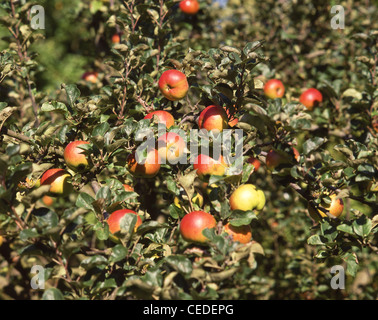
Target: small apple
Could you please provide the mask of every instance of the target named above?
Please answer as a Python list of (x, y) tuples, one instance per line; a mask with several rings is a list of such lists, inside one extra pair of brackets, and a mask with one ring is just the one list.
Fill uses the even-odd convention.
[(86, 141), (76, 140), (78, 141), (73, 141), (71, 142), (65, 147), (64, 152), (64, 159), (68, 167), (74, 171), (77, 172), (81, 173), (87, 171), (90, 167), (87, 155), (86, 155), (84, 150), (79, 147), (85, 144), (89, 144), (90, 143)]
[(229, 223), (227, 223), (224, 227), (224, 232), (231, 236), (233, 240), (233, 241), (237, 241), (243, 244), (249, 243), (252, 239), (252, 231), (250, 225), (234, 226)]
[(268, 169), (273, 170), (278, 166), (282, 164), (282, 163), (286, 163), (286, 159), (285, 158), (282, 154), (277, 151), (276, 151), (273, 149), (271, 149), (268, 153), (266, 157), (266, 165)]
[(198, 171), (197, 172), (198, 177), (202, 180), (207, 180), (208, 176), (213, 175), (222, 176), (226, 174), (227, 168), (228, 167), (222, 155), (218, 160), (216, 160), (204, 154), (201, 154), (197, 156), (197, 157), (194, 161), (193, 168)]
[(200, 7), (200, 6), (197, 0), (182, 0), (179, 5), (180, 8), (183, 13), (190, 15), (194, 15), (199, 11)]
[(167, 162), (172, 164), (176, 164), (183, 157), (186, 147), (186, 143), (182, 137), (178, 134), (173, 132), (168, 132), (158, 138), (158, 151), (163, 164)]
[(127, 184), (123, 184), (125, 191), (130, 192), (134, 192), (134, 188), (131, 186)]
[(283, 97), (285, 92), (285, 88), (283, 84), (280, 80), (276, 79), (271, 79), (265, 83), (264, 88), (264, 92), (267, 97), (271, 99), (281, 98)]
[(138, 177), (147, 178), (151, 178), (157, 175), (160, 169), (160, 165), (161, 161), (158, 151), (155, 149), (151, 149), (147, 154), (146, 158), (144, 159), (144, 163), (138, 163), (136, 157), (136, 153), (135, 151), (127, 157), (127, 163), (128, 169), (134, 176)]
[(49, 195), (64, 196), (68, 196), (73, 190), (72, 186), (67, 180), (72, 176), (68, 172), (63, 169), (57, 168), (52, 169), (48, 169), (42, 176), (40, 180), (41, 180), (41, 186), (46, 185), (50, 185)]
[(96, 83), (98, 78), (98, 73), (93, 71), (87, 71), (89, 72), (85, 72), (82, 76), (82, 79), (89, 82)]
[(231, 210), (238, 210), (247, 211), (256, 209), (258, 212), (262, 210), (265, 205), (266, 200), (264, 193), (255, 186), (251, 184), (245, 184), (238, 187), (232, 194), (229, 200)]
[(250, 156), (247, 160), (247, 162), (253, 165), (254, 167), (254, 172), (255, 172), (259, 169), (261, 164), (259, 160), (251, 156), (251, 158)]
[(308, 89), (301, 94), (299, 101), (310, 111), (312, 111), (314, 107), (318, 106), (323, 100), (323, 97), (320, 91), (314, 88), (309, 88), (311, 89)]
[(175, 101), (179, 100), (185, 97), (189, 89), (189, 86), (186, 75), (178, 70), (172, 69), (164, 72), (159, 79), (158, 86), (161, 92), (168, 100)]
[(0, 248), (3, 243), (4, 239), (1, 235), (0, 238)]
[[(334, 194), (330, 195), (331, 202), (330, 204), (326, 204), (323, 200), (320, 206), (325, 209), (332, 215), (336, 217), (337, 217), (341, 216), (343, 212), (344, 206), (343, 200), (341, 198), (337, 198), (337, 194)], [(308, 205), (308, 210), (311, 217), (316, 221), (318, 221), (327, 216), (321, 209), (318, 209), (316, 213), (315, 209), (312, 206)]]
[(47, 195), (44, 195), (41, 200), (44, 205), (48, 207), (52, 206), (54, 204), (55, 200), (54, 198)]
[(205, 243), (210, 240), (202, 234), (203, 230), (207, 229), (212, 229), (216, 227), (216, 221), (214, 217), (209, 213), (202, 211), (192, 211), (184, 216), (181, 221), (180, 226), (180, 233), (184, 240), (190, 242)]
[(172, 115), (168, 112), (163, 110), (159, 110), (151, 112), (144, 117), (144, 119), (153, 119), (154, 116), (156, 116), (158, 120), (158, 123), (163, 123), (165, 124), (167, 128), (169, 128), (174, 125), (175, 120), (174, 119)]
[(134, 214), (137, 216), (137, 220), (135, 225), (134, 228), (134, 232), (136, 232), (138, 228), (142, 223), (142, 219), (140, 217), (135, 211), (127, 209), (123, 209), (115, 211), (108, 217), (107, 222), (109, 226), (109, 230), (113, 235), (121, 230), (120, 225), (120, 221), (125, 215), (130, 214)]
[(112, 35), (112, 39), (111, 39), (113, 44), (119, 44), (121, 40), (121, 38), (120, 34), (116, 33)]
[(211, 105), (207, 107), (200, 113), (198, 120), (198, 124), (200, 129), (205, 129), (209, 131), (216, 131), (220, 132), (228, 128), (228, 122), (229, 122), (227, 113), (224, 108), (221, 107), (221, 106)]

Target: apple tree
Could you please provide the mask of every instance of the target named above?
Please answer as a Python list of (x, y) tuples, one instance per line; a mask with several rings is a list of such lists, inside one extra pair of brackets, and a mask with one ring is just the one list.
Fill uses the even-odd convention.
[[(180, 1), (146, 0), (61, 0), (39, 1), (45, 12), (45, 30), (31, 28), (33, 2), (11, 0), (0, 5), (0, 131), (0, 298), (5, 299), (208, 299), (375, 299), (377, 291), (378, 159), (377, 48), (378, 31), (372, 22), (378, 19), (373, 1), (345, 2), (348, 24), (344, 29), (333, 29), (330, 23), (334, 15), (327, 1), (280, 2), (275, 1), (233, 0), (221, 3), (205, 0), (185, 4), (194, 10), (181, 10)], [(346, 288), (341, 290), (331, 286), (333, 265), (345, 268)], [(273, 91), (267, 94), (265, 84), (271, 79), (278, 79), (285, 90), (276, 97)], [(194, 162), (198, 155), (191, 146), (206, 144), (208, 162)], [(44, 288), (34, 286), (34, 266), (42, 267)], [(312, 95), (302, 99), (302, 93), (311, 88), (317, 90), (317, 101), (308, 108)], [(173, 69), (176, 76), (164, 81), (169, 94), (162, 89), (162, 74)]]

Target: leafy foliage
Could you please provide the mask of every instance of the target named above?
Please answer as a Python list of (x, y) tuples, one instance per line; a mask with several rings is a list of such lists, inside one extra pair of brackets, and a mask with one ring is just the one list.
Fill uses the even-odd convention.
[[(375, 299), (377, 290), (378, 137), (377, 68), (378, 33), (373, 24), (378, 18), (373, 1), (345, 1), (347, 28), (336, 30), (329, 27), (332, 17), (329, 1), (279, 1), (229, 0), (224, 7), (209, 0), (200, 0), (201, 9), (196, 16), (187, 16), (179, 10), (178, 1), (146, 0), (101, 0), (40, 1), (46, 12), (46, 30), (30, 29), (30, 2), (12, 0), (0, 5), (1, 42), (0, 67), (0, 298), (5, 299), (227, 299)], [(175, 125), (168, 131), (198, 129), (197, 116), (210, 103), (222, 106), (239, 121), (234, 128), (244, 131), (243, 170), (241, 176), (210, 176), (208, 184), (198, 179), (191, 164), (163, 165), (157, 176), (151, 179), (137, 178), (128, 171), (127, 158), (143, 141), (138, 133), (149, 128), (157, 139), (159, 133), (157, 124), (143, 117), (152, 110), (167, 110), (175, 117)], [(185, 242), (179, 234), (180, 219), (191, 210), (211, 212), (218, 222), (218, 228), (203, 231), (210, 243), (202, 245)], [(69, 182), (75, 189), (68, 197), (54, 197), (52, 206), (42, 202), (50, 188), (35, 184), (46, 170), (53, 167), (64, 168), (72, 175)], [(242, 183), (252, 183), (264, 192), (267, 202), (262, 212), (231, 210), (228, 200), (233, 191)], [(161, 73), (170, 68), (180, 69), (187, 77), (191, 89), (184, 99), (172, 103), (159, 93), (158, 82)], [(78, 174), (66, 168), (63, 155), (65, 145), (74, 140), (90, 141), (82, 148), (93, 164), (89, 171)], [(318, 223), (310, 217), (308, 207), (315, 209), (330, 203), (333, 193), (344, 200), (344, 215), (337, 218), (328, 213)], [(111, 234), (106, 219), (118, 208), (134, 209), (144, 221), (135, 233), (136, 216), (126, 216), (120, 223), (121, 231), (115, 236)], [(253, 240), (247, 244), (236, 243), (221, 228), (228, 221), (234, 226), (251, 225)], [(324, 95), (323, 103), (310, 112), (299, 102), (299, 94), (307, 87), (317, 87)], [(284, 81), (286, 92), (282, 99), (267, 99), (262, 91), (265, 80), (276, 77)], [(347, 272), (346, 290), (333, 290), (330, 285), (330, 267), (342, 264)], [(32, 290), (30, 269), (34, 265), (43, 265), (45, 272), (46, 290)], [(264, 164), (267, 153), (272, 148), (286, 155), (286, 161), (270, 172)], [(95, 82), (80, 78), (85, 71), (98, 72)], [(246, 160), (253, 155), (263, 164), (258, 170)], [(117, 32), (120, 36), (120, 43), (112, 43), (111, 36)], [(196, 194), (202, 194), (205, 202), (193, 201)], [(133, 193), (124, 189), (126, 183), (134, 187)], [(301, 156), (295, 160), (294, 147)]]

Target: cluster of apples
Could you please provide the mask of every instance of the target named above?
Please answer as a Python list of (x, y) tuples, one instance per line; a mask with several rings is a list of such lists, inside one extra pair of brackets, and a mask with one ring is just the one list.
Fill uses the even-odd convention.
[[(44, 186), (50, 186), (47, 194), (42, 198), (42, 202), (47, 206), (52, 205), (55, 197), (65, 197), (71, 194), (74, 189), (68, 179), (72, 176), (67, 170), (60, 168), (51, 168), (44, 172), (41, 178), (37, 182), (33, 187)], [(63, 156), (67, 167), (73, 171), (79, 173), (84, 173), (90, 169), (91, 165), (87, 155), (83, 150), (82, 146), (90, 143), (87, 141), (78, 140), (70, 142), (65, 148)], [(134, 229), (135, 232), (142, 223), (142, 219), (135, 211), (127, 209), (121, 209), (113, 212), (111, 214), (107, 220), (111, 234), (114, 234), (120, 231), (120, 220), (127, 214), (133, 214), (137, 215), (137, 220)], [(134, 188), (127, 184), (122, 184), (126, 192), (134, 192)], [(111, 239), (117, 239), (115, 236)]]
[[(311, 217), (316, 221), (318, 221), (322, 218), (327, 217), (325, 211), (336, 217), (341, 216), (344, 208), (343, 200), (335, 195), (335, 194), (330, 195), (331, 202), (329, 204), (322, 202), (320, 206), (316, 209), (309, 205), (308, 210)], [(302, 93), (299, 98), (299, 102), (305, 106), (309, 112), (311, 111), (316, 107), (320, 105), (323, 101), (323, 97), (320, 91), (314, 88), (309, 88)], [(264, 92), (267, 97), (271, 99), (282, 98), (285, 92), (285, 88), (281, 80), (275, 79), (269, 79), (264, 86)], [(268, 152), (266, 159), (266, 165), (271, 171), (281, 164), (290, 162), (290, 155), (284, 154), (273, 149)], [(300, 155), (297, 149), (292, 147), (294, 158), (298, 163), (300, 159)]]
[[(184, 216), (181, 221), (179, 230), (182, 237), (185, 241), (203, 244), (210, 240), (202, 233), (206, 229), (213, 229), (217, 227), (217, 221), (213, 215), (204, 211), (192, 211)], [(265, 196), (263, 192), (251, 184), (243, 184), (236, 189), (232, 194), (229, 200), (231, 210), (248, 211), (254, 210), (256, 216), (265, 207)], [(250, 225), (245, 225), (233, 226), (230, 222), (226, 222), (222, 227), (222, 231), (234, 241), (245, 244), (252, 240), (252, 230)]]
[[(150, 178), (156, 176), (160, 169), (159, 161), (164, 159), (172, 163), (183, 155), (186, 144), (181, 136), (173, 132), (167, 132), (156, 140), (160, 143), (158, 148), (149, 151), (143, 163), (137, 163), (135, 151), (128, 156), (127, 161), (129, 172), (137, 177)], [(209, 240), (201, 233), (206, 227), (210, 229), (216, 227), (216, 221), (213, 215), (204, 211), (192, 211), (184, 216), (180, 224), (180, 233), (183, 239), (190, 242), (204, 243)], [(166, 70), (159, 79), (158, 86), (160, 91), (164, 97), (171, 101), (176, 101), (184, 98), (190, 88), (185, 74), (178, 70)], [(257, 212), (261, 211), (265, 204), (265, 197), (262, 191), (249, 184), (241, 186), (235, 190), (230, 199), (230, 206), (232, 210), (241, 210), (246, 211), (253, 210)], [(201, 112), (198, 118), (198, 125), (200, 129), (220, 132), (236, 124), (239, 119), (230, 117), (227, 109), (216, 105), (209, 105)], [(206, 182), (211, 174), (221, 176), (226, 175), (228, 165), (221, 154), (218, 160), (204, 154), (199, 154), (196, 158), (193, 165), (199, 179)], [(227, 222), (222, 229), (235, 241), (246, 243), (252, 240), (252, 233), (249, 225), (236, 227)], [(154, 119), (165, 124), (168, 129), (173, 126), (175, 121), (172, 115), (164, 110), (156, 110), (146, 115), (144, 119)], [(250, 158), (249, 162), (259, 167), (259, 160)], [(175, 205), (180, 206), (178, 198)], [(199, 204), (202, 199), (197, 195)], [(113, 225), (111, 216), (108, 221)], [(110, 230), (117, 230), (118, 227)], [(192, 201), (197, 201), (193, 197)]]
[[(137, 161), (135, 152), (129, 155), (127, 161), (129, 170), (135, 177), (151, 178), (156, 176), (161, 168), (160, 163), (167, 162), (174, 164), (178, 162), (185, 154), (186, 143), (183, 138), (179, 134), (172, 132), (168, 132), (158, 138), (159, 149), (149, 150), (143, 162)], [(171, 101), (177, 101), (186, 97), (189, 87), (186, 75), (180, 71), (175, 69), (164, 71), (159, 79), (158, 86), (160, 91), (164, 97)], [(230, 117), (227, 109), (216, 105), (209, 105), (200, 114), (198, 120), (198, 125), (200, 129), (205, 129), (209, 131), (216, 131), (220, 132), (229, 127), (233, 126), (238, 122), (238, 118)], [(218, 159), (213, 159), (206, 155), (200, 154), (194, 162), (194, 169), (196, 169), (199, 176), (214, 174), (215, 175), (223, 175), (226, 170), (226, 164), (222, 156)], [(163, 110), (155, 110), (146, 115), (144, 119), (155, 119), (160, 123), (164, 123), (168, 129), (175, 124), (175, 118), (167, 111)]]
[[(314, 88), (309, 88), (304, 91), (300, 96), (299, 100), (301, 104), (303, 104), (310, 112), (317, 106), (321, 104), (323, 100), (323, 97), (320, 91)], [(285, 88), (281, 80), (277, 79), (270, 79), (265, 83), (264, 88), (264, 92), (267, 97), (271, 99), (282, 98), (285, 92)]]
[[(71, 174), (67, 170), (60, 168), (51, 168), (44, 172), (40, 179), (38, 184), (41, 186), (47, 185), (50, 186), (47, 196), (50, 197), (50, 196), (54, 197), (58, 196), (65, 197), (72, 193), (73, 188), (69, 180), (71, 178)], [(90, 163), (87, 157), (83, 152), (84, 150), (80, 146), (90, 143), (86, 141), (77, 140), (71, 142), (65, 147), (63, 156), (67, 167), (76, 172), (81, 173), (87, 171), (90, 167)], [(53, 204), (51, 198), (46, 198), (45, 204), (49, 205)]]

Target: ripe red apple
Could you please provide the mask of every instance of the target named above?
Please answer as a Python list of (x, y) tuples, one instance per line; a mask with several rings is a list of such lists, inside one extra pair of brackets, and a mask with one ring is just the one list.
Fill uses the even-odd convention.
[[(323, 200), (320, 206), (321, 207), (325, 209), (332, 215), (336, 217), (337, 217), (341, 216), (343, 212), (344, 206), (343, 200), (341, 198), (337, 198), (337, 194), (333, 194), (330, 196), (331, 202), (332, 203), (328, 204), (326, 204)], [(315, 210), (312, 206), (308, 205), (308, 210), (310, 215), (315, 221), (319, 221), (323, 218), (328, 216), (320, 209), (319, 208), (317, 213)]]
[(256, 172), (259, 168), (261, 164), (259, 160), (253, 157), (249, 157), (247, 160), (247, 162), (253, 165), (254, 167), (254, 172)]
[(286, 161), (285, 157), (281, 154), (273, 149), (271, 149), (268, 153), (266, 157), (266, 165), (268, 169), (272, 170), (276, 168), (278, 166)]
[(158, 118), (158, 123), (163, 123), (165, 124), (167, 128), (169, 128), (174, 125), (174, 119), (172, 115), (168, 112), (163, 110), (159, 110), (151, 112), (144, 117), (144, 119), (152, 119), (154, 115), (155, 116)]
[(309, 88), (311, 89), (308, 89), (301, 94), (299, 101), (310, 111), (312, 111), (314, 107), (318, 106), (323, 100), (323, 97), (320, 91), (314, 88)]
[(49, 194), (55, 196), (53, 195), (60, 196), (67, 196), (73, 191), (72, 186), (67, 180), (71, 175), (66, 171), (62, 169), (58, 168), (53, 168), (55, 169), (50, 169), (45, 172), (42, 176), (41, 179), (41, 186), (46, 185), (50, 185)]
[(224, 232), (231, 236), (233, 240), (233, 241), (237, 241), (243, 244), (245, 244), (251, 241), (252, 239), (252, 231), (250, 225), (234, 226), (229, 223), (227, 223), (224, 227)]
[(112, 39), (112, 43), (115, 44), (119, 44), (121, 39), (120, 36), (120, 34), (116, 33), (114, 35), (113, 33)]
[(176, 164), (183, 157), (186, 147), (186, 143), (182, 137), (178, 134), (174, 132), (168, 132), (163, 135), (159, 137), (157, 141), (158, 143), (158, 151), (163, 164), (167, 162), (172, 164)]
[(194, 161), (193, 168), (198, 171), (197, 172), (198, 177), (202, 180), (207, 180), (208, 176), (213, 175), (222, 176), (226, 174), (227, 168), (227, 164), (222, 156), (217, 160), (216, 160), (211, 157), (204, 154), (201, 154), (197, 156), (197, 157)]
[(180, 8), (183, 13), (190, 15), (194, 15), (199, 11), (200, 7), (200, 6), (197, 0), (182, 0), (179, 5)]
[(68, 167), (76, 172), (83, 172), (89, 169), (90, 165), (86, 154), (84, 153), (85, 151), (79, 147), (85, 144), (89, 144), (89, 142), (85, 141), (77, 140), (79, 141), (73, 141), (68, 144), (65, 148), (64, 153), (64, 159)]
[(87, 71), (89, 72), (85, 72), (82, 76), (82, 79), (89, 82), (95, 83), (97, 82), (98, 74), (97, 72), (91, 71)]
[(189, 89), (189, 85), (185, 74), (175, 69), (164, 71), (159, 80), (158, 85), (161, 92), (168, 100), (175, 101), (179, 100), (185, 97)]
[(264, 193), (255, 186), (251, 184), (245, 184), (238, 187), (231, 195), (229, 201), (231, 210), (240, 210), (245, 211), (254, 210), (261, 211), (265, 205), (265, 201), (266, 201)]
[(200, 113), (198, 120), (198, 124), (200, 128), (201, 129), (205, 129), (209, 131), (216, 131), (220, 132), (224, 129), (228, 128), (228, 118), (227, 113), (221, 106), (211, 105), (207, 107)]
[(127, 163), (128, 169), (133, 175), (137, 177), (150, 178), (156, 176), (160, 169), (160, 165), (161, 161), (158, 151), (154, 149), (148, 152), (146, 157), (144, 163), (138, 163), (136, 157), (135, 151), (127, 157)]
[(180, 224), (180, 233), (184, 240), (190, 242), (205, 243), (210, 240), (204, 236), (202, 232), (207, 228), (211, 229), (216, 227), (216, 221), (214, 217), (209, 213), (202, 211), (192, 211), (184, 216)]
[(140, 217), (135, 211), (127, 209), (123, 209), (115, 211), (108, 217), (107, 222), (109, 226), (109, 231), (113, 234), (121, 230), (120, 225), (120, 220), (127, 214), (133, 214), (137, 215), (137, 219), (136, 223), (134, 227), (134, 232), (136, 232), (138, 228), (142, 223), (142, 219)]
[(271, 99), (281, 98), (283, 97), (285, 92), (285, 88), (283, 84), (280, 80), (276, 79), (271, 79), (265, 83), (264, 88), (264, 92), (267, 97)]

